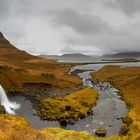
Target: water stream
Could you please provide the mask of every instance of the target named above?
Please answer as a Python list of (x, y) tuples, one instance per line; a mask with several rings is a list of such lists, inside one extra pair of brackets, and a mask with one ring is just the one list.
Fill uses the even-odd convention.
[(109, 135), (118, 134), (121, 126), (122, 122), (121, 118), (125, 116), (126, 115), (128, 110), (127, 109), (125, 102), (122, 100), (118, 94), (118, 90), (117, 90), (108, 83), (107, 82), (103, 84), (94, 82), (91, 81), (91, 77), (90, 75), (91, 71), (86, 70), (88, 71), (82, 73), (78, 73), (78, 74), (83, 80), (83, 84), (88, 87), (92, 87), (98, 91), (99, 95), (96, 106), (93, 109), (93, 116), (91, 115), (88, 117), (77, 122), (76, 122), (74, 126), (69, 125), (68, 127), (67, 125), (67, 129), (82, 130), (86, 131), (90, 133), (95, 134), (96, 129), (99, 128), (104, 128), (108, 131), (107, 132), (108, 137)]
[[(77, 130), (83, 130), (93, 134), (95, 133), (96, 128), (102, 127), (107, 129), (107, 135), (110, 136), (108, 135), (118, 134), (122, 123), (121, 117), (125, 116), (127, 113), (127, 108), (125, 103), (118, 94), (118, 91), (108, 83), (100, 84), (102, 83), (95, 83), (91, 81), (90, 72), (99, 70), (101, 68), (105, 65), (108, 65), (106, 64), (90, 64), (86, 65), (82, 65), (72, 68), (70, 72), (73, 72), (78, 69), (83, 70), (85, 72), (77, 73), (83, 81), (83, 84), (86, 86), (92, 87), (96, 89), (97, 90), (99, 94), (99, 98), (98, 99), (97, 104), (93, 109), (93, 116), (91, 115), (85, 118), (86, 119), (81, 119), (78, 121), (73, 125), (69, 125), (64, 129)], [(25, 117), (31, 124), (34, 128), (39, 128), (56, 127), (60, 127), (59, 123), (56, 121), (44, 121), (40, 120), (39, 115), (38, 117), (36, 111), (33, 107), (33, 104), (28, 100), (21, 96), (11, 96), (13, 97), (9, 97), (10, 101), (15, 101), (21, 104), (21, 107), (16, 111), (17, 115), (20, 115)], [(130, 66), (140, 66), (140, 63), (130, 63), (126, 64), (119, 63), (113, 65)], [(2, 103), (6, 106), (4, 102)]]

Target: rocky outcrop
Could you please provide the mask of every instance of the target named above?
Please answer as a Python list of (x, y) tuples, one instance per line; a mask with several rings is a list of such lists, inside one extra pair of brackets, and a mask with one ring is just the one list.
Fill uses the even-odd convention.
[(5, 106), (0, 105), (0, 114), (5, 114), (6, 112), (5, 108), (3, 107)]

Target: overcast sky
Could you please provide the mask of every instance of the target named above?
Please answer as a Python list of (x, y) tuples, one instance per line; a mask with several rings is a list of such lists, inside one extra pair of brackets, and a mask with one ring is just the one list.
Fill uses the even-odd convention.
[(92, 54), (99, 55), (119, 52), (132, 51), (140, 51), (140, 0), (0, 0), (0, 29), (7, 38), (17, 47), (31, 53), (38, 54), (51, 54), (74, 53), (79, 53)]

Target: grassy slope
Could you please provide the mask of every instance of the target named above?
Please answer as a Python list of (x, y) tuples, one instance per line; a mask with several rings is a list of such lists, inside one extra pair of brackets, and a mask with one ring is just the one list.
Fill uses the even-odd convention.
[[(1, 65), (0, 70), (0, 85), (1, 83), (3, 87), (4, 86), (7, 91), (18, 90), (23, 90), (22, 84), (29, 82), (32, 83), (38, 83), (42, 82), (50, 84), (53, 86), (57, 86), (61, 88), (72, 87), (77, 86), (82, 83), (81, 82), (79, 78), (77, 77), (70, 76), (67, 74), (71, 66), (70, 65), (66, 65), (60, 64), (56, 62), (49, 60), (33, 56), (23, 51), (19, 50), (10, 44), (11, 43), (4, 38), (0, 38), (0, 67)], [(42, 73), (48, 74), (52, 74), (55, 76), (51, 77), (41, 77)], [(10, 67), (10, 68), (6, 70), (4, 66), (6, 66)], [(20, 72), (18, 71), (20, 68)], [(11, 68), (12, 66), (12, 69), (10, 69)]]
[[(19, 91), (23, 90), (23, 84), (28, 82), (31, 83), (39, 83), (41, 82), (51, 84), (52, 86), (56, 86), (63, 88), (67, 87), (71, 87), (79, 85), (82, 82), (76, 77), (68, 76), (67, 73), (69, 71), (70, 67), (67, 65), (63, 65), (49, 60), (36, 57), (30, 55), (25, 52), (19, 50), (12, 46), (6, 39), (2, 38), (0, 38), (0, 67), (0, 79), (0, 83), (4, 86), (7, 91), (11, 91), (15, 90)], [(16, 117), (8, 115), (0, 115), (0, 140), (54, 140), (61, 140), (59, 139), (66, 140), (98, 140), (101, 138), (96, 138), (93, 136), (84, 132), (68, 131), (61, 129), (53, 128), (41, 130), (37, 130), (33, 129), (30, 125), (24, 118), (20, 117)], [(41, 73), (46, 73), (53, 74), (56, 76), (49, 79), (50, 78), (41, 77)], [(113, 138), (107, 138), (107, 140), (121, 140), (121, 138), (117, 136), (113, 136)], [(7, 68), (7, 66), (9, 67), (11, 68)]]
[[(90, 88), (86, 88), (81, 90), (70, 94), (62, 98), (44, 98), (41, 102), (41, 106), (39, 110), (39, 113), (41, 117), (45, 119), (45, 118), (51, 120), (58, 120), (62, 118), (66, 119), (73, 118), (75, 120), (76, 120), (81, 117), (85, 117), (90, 113), (92, 108), (96, 103), (97, 96), (97, 92), (94, 90)], [(70, 109), (65, 109), (68, 108)]]
[(135, 139), (139, 140), (140, 138), (140, 67), (130, 67), (122, 68), (118, 66), (106, 66), (99, 71), (95, 73), (92, 73), (92, 76), (97, 79), (98, 79), (103, 82), (104, 81), (108, 81), (112, 83), (116, 88), (120, 90), (120, 92), (122, 95), (127, 104), (129, 105), (130, 109), (129, 113), (128, 114), (129, 117), (132, 118), (133, 122), (129, 127), (129, 132), (128, 134), (130, 138), (128, 139), (134, 140), (132, 139), (137, 140)]
[[(19, 50), (10, 44), (4, 37), (0, 38), (0, 83), (8, 92), (11, 91), (22, 91), (24, 90), (24, 86), (22, 86), (26, 83), (43, 83), (48, 84), (52, 86), (56, 86), (59, 88), (75, 87), (82, 83), (78, 77), (70, 76), (67, 74), (71, 67), (70, 65), (56, 63), (56, 62), (41, 58), (30, 55), (23, 51)], [(42, 130), (43, 131), (33, 129), (30, 125), (24, 118), (20, 117), (16, 117), (8, 115), (0, 115), (0, 140), (39, 140), (70, 139), (76, 139), (74, 140), (83, 139), (91, 139), (94, 137), (84, 132), (68, 131), (66, 131), (62, 129), (53, 128)], [(42, 76), (42, 73), (48, 74), (52, 74), (54, 76), (50, 77)]]

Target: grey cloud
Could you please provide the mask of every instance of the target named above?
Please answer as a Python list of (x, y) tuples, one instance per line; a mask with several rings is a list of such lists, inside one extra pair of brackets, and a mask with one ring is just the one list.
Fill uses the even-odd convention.
[(60, 12), (59, 11), (57, 15), (56, 13), (55, 22), (57, 22), (60, 26), (64, 26), (69, 27), (82, 34), (89, 34), (100, 33), (105, 31), (110, 30), (110, 29), (109, 25), (105, 22), (99, 17), (88, 14), (84, 14), (69, 8), (70, 9), (66, 9)]
[(80, 46), (78, 46), (74, 48), (69, 46), (66, 46), (59, 51), (64, 54), (73, 53), (80, 53), (78, 52), (83, 53), (89, 53), (89, 50), (85, 49), (86, 50), (80, 50), (82, 49), (78, 47)]
[(9, 2), (11, 1), (7, 0), (0, 0), (0, 18), (4, 18), (7, 17), (10, 11), (10, 3)]
[(140, 1), (138, 0), (108, 0), (106, 4), (111, 7), (114, 8), (115, 8), (122, 11), (123, 12), (127, 15), (132, 15), (136, 13), (136, 12), (140, 12)]
[(93, 47), (93, 51), (91, 48), (90, 53), (92, 50), (94, 54), (94, 49), (95, 47), (100, 51), (101, 48), (103, 54), (107, 54), (117, 52), (135, 51), (140, 51), (140, 33), (139, 24), (135, 24), (128, 27), (121, 29), (123, 30), (107, 32), (104, 34), (94, 34), (90, 36), (80, 36), (80, 37), (75, 39), (73, 38), (69, 38), (66, 40), (67, 44), (72, 44), (74, 46), (82, 46), (84, 47), (91, 46)]
[[(140, 28), (139, 26), (140, 22), (139, 18), (140, 2), (139, 0), (72, 0), (70, 1), (62, 0), (5, 0), (0, 0), (0, 28), (6, 36), (11, 41), (20, 48), (24, 49), (31, 52), (32, 51), (37, 53), (42, 52), (73, 52), (77, 52), (86, 53), (91, 52), (106, 53), (124, 51), (140, 51)], [(132, 16), (133, 15), (135, 16), (135, 21)], [(125, 12), (127, 16), (123, 16)], [(116, 21), (111, 17), (115, 17)]]

